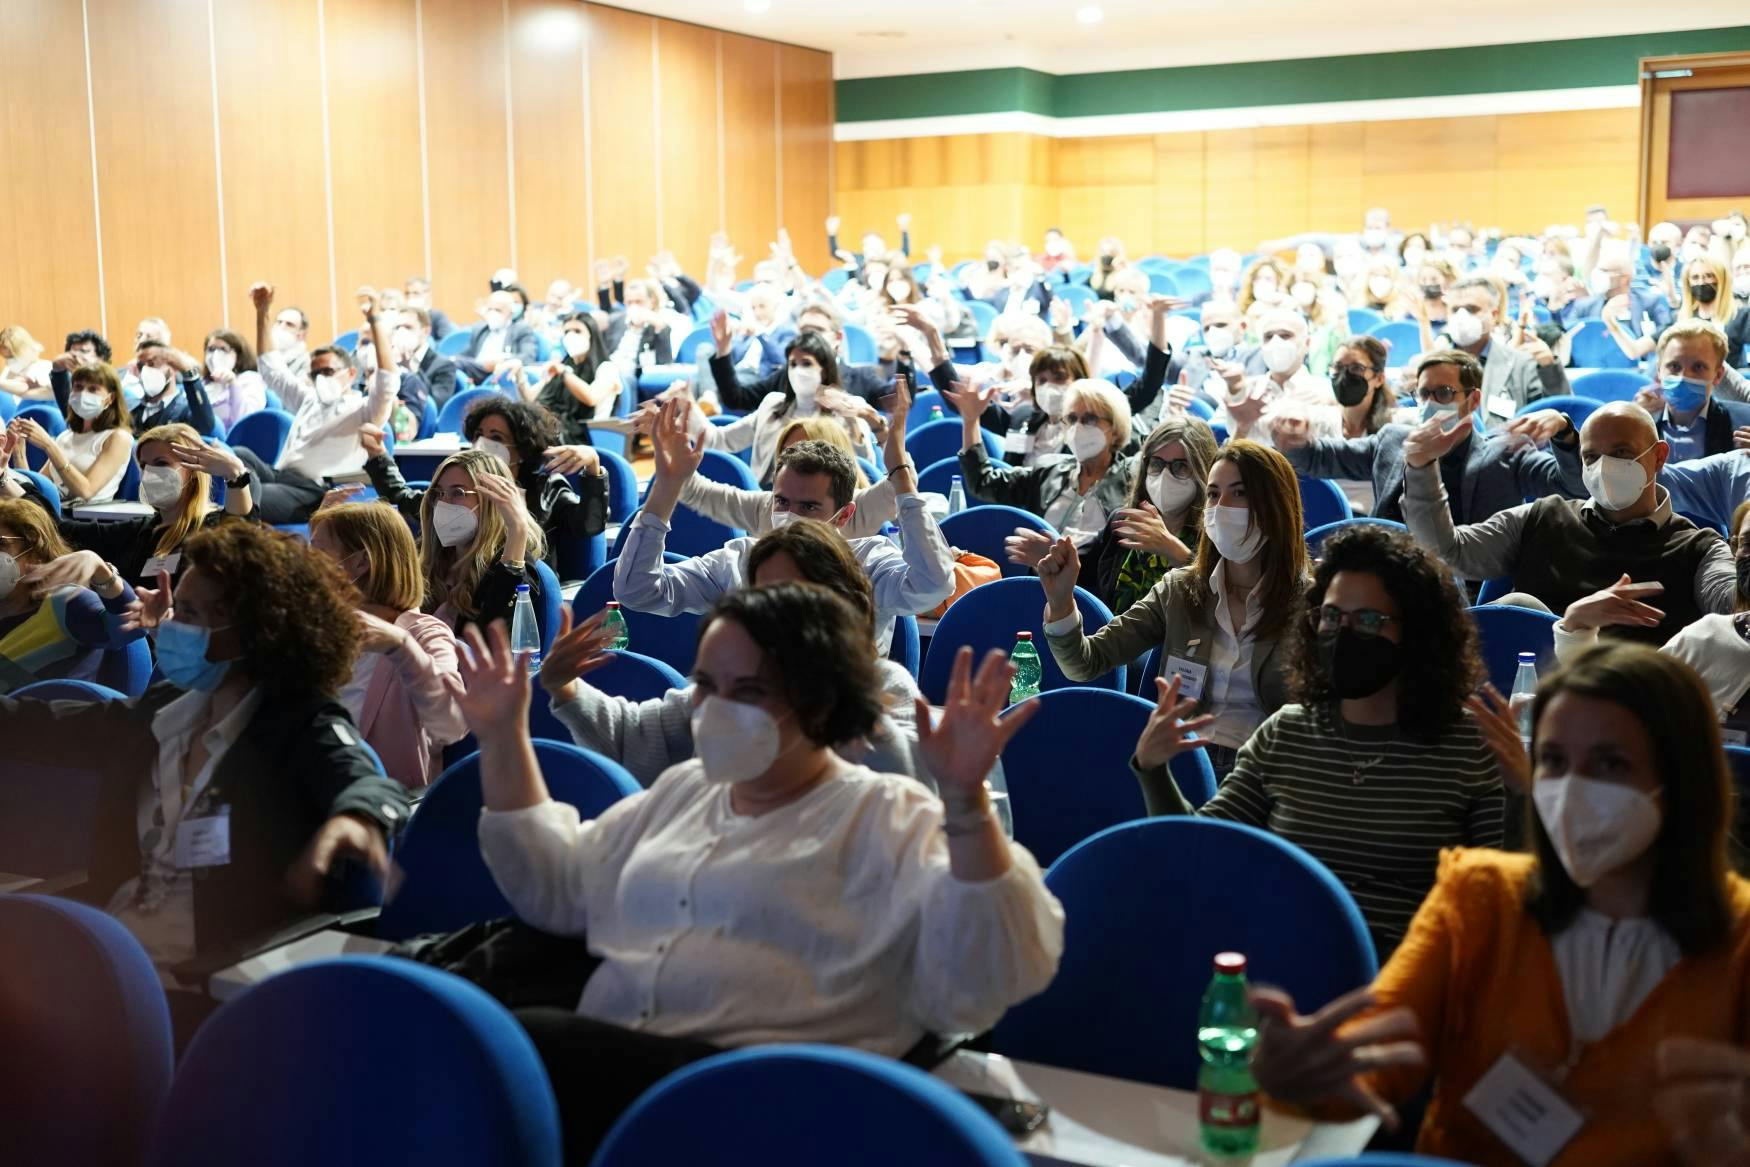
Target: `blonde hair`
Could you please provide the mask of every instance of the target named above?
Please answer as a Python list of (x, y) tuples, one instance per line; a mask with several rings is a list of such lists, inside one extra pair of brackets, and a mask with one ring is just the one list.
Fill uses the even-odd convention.
[(1111, 416), (1112, 448), (1114, 454), (1128, 444), (1132, 430), (1132, 414), (1126, 397), (1109, 382), (1099, 378), (1089, 378), (1072, 382), (1064, 398), (1066, 408), (1073, 408), (1078, 399)]
[(23, 326), (14, 324), (0, 329), (0, 347), (13, 358), (18, 359), (26, 363), (35, 361), (43, 350), (42, 344), (34, 339)]
[(357, 585), (365, 602), (403, 612), (419, 610), (423, 606), (427, 583), (422, 571), (420, 551), (404, 518), (393, 508), (376, 503), (349, 503), (316, 512), (309, 521), (312, 532), (328, 529), (345, 554), (362, 553), (366, 561), (365, 576)]
[(1286, 292), (1288, 288), (1287, 270), (1283, 264), (1273, 256), (1259, 256), (1246, 266), (1241, 274), (1239, 283), (1238, 308), (1242, 314), (1246, 313), (1254, 303), (1253, 284), (1260, 271), (1267, 269), (1272, 270), (1278, 279), (1278, 292)]
[[(498, 477), (515, 485), (507, 465), (495, 455), (470, 449), (446, 458), (433, 475), (433, 488), (426, 490), (420, 506), (420, 560), (424, 586), (426, 610), (434, 612), (446, 603), (463, 619), (471, 619), (479, 615), (473, 596), (479, 583), (501, 554), (506, 540), (506, 528), (497, 508), (482, 501), (477, 511), (478, 525), (474, 539), (465, 547), (445, 548), (433, 533), (432, 512), (438, 499), (435, 485), (450, 467), (459, 466), (476, 486), (483, 474)], [(526, 554), (529, 559), (540, 559), (546, 550), (542, 530), (525, 512), (525, 528), (528, 532)], [(513, 506), (524, 507), (521, 487), (516, 487)]]
[(860, 491), (869, 485), (844, 424), (835, 417), (824, 415), (795, 419), (784, 426), (779, 435), (776, 450), (781, 453), (790, 443), (793, 435), (800, 431), (802, 440), (819, 440), (842, 450), (851, 461), (856, 471), (856, 488)]
[[(1733, 297), (1731, 267), (1711, 255), (1704, 255), (1690, 261), (1683, 273), (1683, 293), (1680, 317), (1719, 323), (1723, 327), (1739, 309)], [(1691, 279), (1692, 273), (1699, 270), (1713, 273), (1716, 281), (1716, 294), (1713, 303), (1704, 305), (1696, 302), (1693, 296)]]
[(9, 529), (24, 539), (26, 546), (25, 555), (37, 554), (45, 563), (69, 554), (72, 550), (61, 534), (53, 518), (45, 508), (27, 498), (0, 500), (0, 526)]
[(1714, 352), (1717, 362), (1723, 366), (1728, 363), (1729, 341), (1721, 327), (1710, 320), (1698, 317), (1692, 317), (1680, 321), (1670, 326), (1659, 336), (1656, 354), (1662, 354), (1667, 344), (1677, 340), (1698, 339), (1705, 340)]
[[(164, 556), (178, 548), (188, 536), (200, 529), (211, 510), (211, 476), (198, 468), (191, 471), (178, 499), (176, 517), (166, 524), (155, 548), (154, 555)], [(135, 461), (144, 468), (143, 447), (147, 442), (160, 442), (172, 446), (178, 441), (200, 445), (203, 440), (193, 427), (184, 423), (172, 423), (154, 427), (140, 435), (134, 448)]]

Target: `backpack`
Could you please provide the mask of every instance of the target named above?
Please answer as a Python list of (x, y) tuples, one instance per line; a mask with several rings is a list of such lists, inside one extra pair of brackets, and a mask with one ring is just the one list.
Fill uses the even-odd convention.
[(1001, 578), (1001, 568), (997, 563), (983, 556), (953, 548), (953, 573), (955, 588), (951, 596), (933, 609), (919, 615), (929, 619), (939, 619), (952, 604), (969, 591), (978, 586)]

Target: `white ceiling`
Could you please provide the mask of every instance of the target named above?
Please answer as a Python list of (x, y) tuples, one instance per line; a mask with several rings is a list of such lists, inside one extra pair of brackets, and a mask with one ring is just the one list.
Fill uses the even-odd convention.
[[(1061, 0), (770, 0), (764, 13), (749, 13), (746, 0), (613, 0), (617, 6), (834, 52), (838, 78), (1020, 66), (1059, 74), (1550, 40), (1720, 27), (1735, 21), (1715, 0), (1667, 0), (1655, 5), (1642, 0), (1562, 0), (1532, 5), (1522, 0)], [(1079, 8), (1101, 8), (1105, 19), (1090, 26), (1077, 21)]]

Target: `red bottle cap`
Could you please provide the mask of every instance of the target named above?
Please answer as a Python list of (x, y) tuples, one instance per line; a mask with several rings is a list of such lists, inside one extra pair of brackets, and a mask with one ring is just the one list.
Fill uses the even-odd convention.
[(1031, 641), (1034, 635), (1029, 631), (1022, 631), (1017, 633), (1017, 641)]
[(621, 606), (618, 601), (608, 601), (605, 606), (611, 610), (618, 610)]
[(1242, 953), (1232, 952), (1225, 952), (1215, 955), (1214, 960), (1214, 966), (1217, 973), (1228, 975), (1241, 975), (1245, 973), (1247, 965), (1246, 957)]

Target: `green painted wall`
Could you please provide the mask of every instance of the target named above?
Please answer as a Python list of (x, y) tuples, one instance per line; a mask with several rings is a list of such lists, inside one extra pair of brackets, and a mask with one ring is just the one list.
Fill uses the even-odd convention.
[(836, 83), (838, 121), (848, 122), (1019, 111), (1064, 118), (1101, 115), (1635, 84), (1641, 57), (1750, 49), (1750, 25), (1730, 28), (1520, 44), (1058, 76), (1021, 68), (841, 80)]

